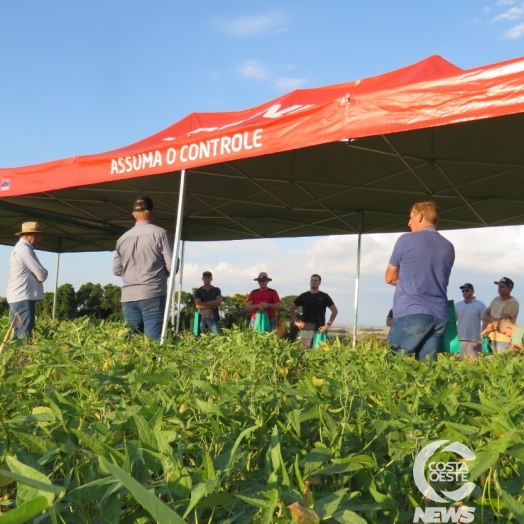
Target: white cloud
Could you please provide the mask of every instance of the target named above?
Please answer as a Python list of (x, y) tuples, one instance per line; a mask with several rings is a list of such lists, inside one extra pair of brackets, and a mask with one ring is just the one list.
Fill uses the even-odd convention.
[(237, 68), (237, 72), (244, 78), (252, 80), (269, 82), (272, 86), (280, 91), (285, 92), (299, 88), (306, 84), (306, 79), (302, 78), (282, 77), (276, 77), (259, 62), (255, 60), (245, 60), (241, 66)]
[(290, 91), (297, 88), (301, 87), (306, 84), (306, 79), (300, 78), (284, 78), (275, 78), (273, 81), (273, 86), (278, 89), (282, 91)]
[(504, 13), (496, 16), (493, 20), (494, 22), (501, 21), (512, 21), (521, 18), (524, 14), (524, 3), (519, 7), (513, 7), (509, 9)]
[(261, 80), (265, 79), (270, 76), (270, 73), (258, 62), (254, 60), (248, 60), (243, 63), (241, 67), (238, 68), (238, 72), (245, 78), (257, 80)]
[(483, 8), (484, 12), (486, 12), (486, 13), (491, 11), (491, 8), (487, 6)]
[(481, 22), (481, 19), (480, 18), (476, 18), (473, 20), (473, 24), (477, 24)]
[(519, 24), (508, 30), (503, 33), (502, 37), (506, 39), (514, 39), (519, 38), (524, 35), (524, 23), (520, 24)]
[(240, 37), (262, 36), (282, 31), (286, 29), (285, 23), (289, 17), (284, 12), (278, 11), (273, 11), (262, 15), (241, 17), (228, 21), (219, 21), (218, 25), (221, 30), (233, 36)]
[(513, 0), (498, 0), (497, 3), (497, 5), (512, 5), (516, 2)]

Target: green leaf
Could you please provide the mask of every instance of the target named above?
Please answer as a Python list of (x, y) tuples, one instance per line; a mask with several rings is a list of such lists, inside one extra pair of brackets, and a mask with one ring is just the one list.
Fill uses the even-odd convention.
[(57, 420), (55, 416), (50, 410), (49, 412), (45, 412), (34, 414), (35, 415), (18, 416), (3, 422), (5, 424), (12, 424), (31, 423), (52, 422)]
[(16, 508), (2, 514), (0, 521), (3, 524), (24, 524), (43, 513), (47, 509), (48, 501), (45, 497), (41, 496), (23, 503)]
[(475, 460), (471, 461), (470, 465), (468, 465), (469, 473), (469, 477), (472, 481), (479, 477), (479, 476), (496, 463), (500, 456), (500, 453), (493, 451), (488, 450), (478, 455)]
[(503, 489), (497, 489), (506, 504), (508, 508), (520, 524), (524, 524), (524, 504), (520, 502), (509, 494)]
[(185, 524), (185, 521), (158, 498), (123, 470), (103, 457), (99, 455), (99, 461), (103, 467), (111, 473), (130, 493), (141, 506), (148, 511), (155, 520), (163, 524)]
[(338, 508), (348, 490), (349, 489), (345, 488), (315, 501), (314, 506), (315, 511), (322, 520), (333, 515)]
[(352, 511), (348, 510), (341, 510), (332, 515), (334, 519), (342, 524), (367, 524), (367, 521), (356, 513)]
[(207, 482), (194, 485), (191, 491), (191, 496), (190, 503), (186, 510), (184, 514), (184, 518), (188, 517), (187, 516), (198, 503), (202, 499), (208, 495), (212, 494), (216, 486), (216, 482), (209, 480)]
[(49, 505), (52, 505), (56, 495), (62, 497), (66, 491), (62, 488), (54, 486), (46, 476), (33, 468), (18, 461), (15, 457), (7, 456), (6, 462), (11, 471), (1, 470), (0, 471), (4, 476), (9, 477), (18, 482), (17, 497), (17, 505), (21, 505), (26, 502), (38, 497), (45, 497)]

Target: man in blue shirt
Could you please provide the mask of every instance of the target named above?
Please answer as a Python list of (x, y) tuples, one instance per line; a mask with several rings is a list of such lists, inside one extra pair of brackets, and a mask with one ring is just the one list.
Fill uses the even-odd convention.
[(481, 349), (480, 336), (481, 325), (483, 316), (486, 310), (485, 304), (475, 298), (473, 284), (467, 283), (460, 287), (464, 300), (458, 301), (455, 305), (456, 318), (462, 358), (468, 357), (471, 359), (476, 360)]
[(222, 302), (221, 289), (210, 285), (213, 279), (211, 271), (204, 271), (202, 277), (204, 285), (199, 288), (195, 291), (195, 305), (197, 309), (200, 309), (200, 331), (203, 333), (209, 332), (215, 334), (219, 334), (219, 307)]
[(454, 246), (436, 231), (439, 215), (439, 209), (436, 203), (430, 201), (413, 204), (408, 225), (412, 232), (403, 235), (397, 240), (386, 271), (386, 283), (396, 286), (393, 304), (393, 320), (388, 339), (393, 349), (406, 354), (413, 354), (420, 360), (435, 359), (442, 346), (443, 336), (449, 322), (447, 303), (447, 287), (455, 257)]

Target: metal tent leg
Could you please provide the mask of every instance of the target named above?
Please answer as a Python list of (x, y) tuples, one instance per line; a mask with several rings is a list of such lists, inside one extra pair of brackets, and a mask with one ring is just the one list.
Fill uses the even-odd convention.
[[(53, 302), (52, 315), (52, 319), (54, 320), (56, 316), (57, 294), (58, 284), (59, 274), (60, 256), (60, 252), (58, 252), (57, 255), (56, 271), (55, 278), (55, 284)], [(59, 244), (60, 246), (60, 242), (59, 240)]]
[(357, 258), (356, 278), (355, 285), (354, 313), (353, 334), (353, 341), (352, 345), (354, 349), (356, 347), (357, 339), (358, 315), (359, 289), (360, 279), (361, 248), (361, 238), (362, 234), (360, 231), (358, 235)]
[(178, 295), (177, 307), (176, 316), (176, 326), (175, 333), (178, 334), (180, 325), (181, 301), (181, 297), (183, 281), (184, 262), (185, 248), (185, 241), (182, 241), (181, 259), (180, 272), (179, 280)]
[(183, 218), (183, 210), (185, 191), (185, 185), (186, 171), (182, 169), (181, 173), (178, 208), (174, 242), (173, 256), (170, 271), (170, 276), (168, 282), (168, 287), (166, 300), (166, 304), (161, 335), (160, 344), (164, 343), (169, 317), (169, 312), (172, 299), (179, 251)]

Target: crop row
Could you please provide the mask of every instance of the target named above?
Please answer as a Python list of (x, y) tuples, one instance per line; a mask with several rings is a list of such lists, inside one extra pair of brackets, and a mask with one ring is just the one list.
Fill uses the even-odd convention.
[(0, 358), (0, 460), (3, 464), (0, 477), (3, 517), (11, 522), (140, 523), (153, 522), (235, 523), (307, 522), (374, 523), (413, 522), (415, 507), (428, 505), (415, 485), (412, 470), (416, 454), (431, 441), (443, 439), (465, 443), (478, 457), (468, 465), (470, 478), (477, 486), (465, 503), (475, 508), (475, 522), (524, 522), (524, 433), (523, 360), (513, 355), (481, 360), (478, 364), (456, 361), (446, 356), (429, 365), (394, 355), (373, 339), (361, 342), (355, 350), (336, 341), (317, 351), (302, 352), (298, 346), (278, 339), (273, 335), (233, 329), (220, 336), (181, 336), (162, 347), (139, 336), (127, 341), (123, 324), (81, 321), (41, 324), (35, 342), (27, 346), (11, 342)]

